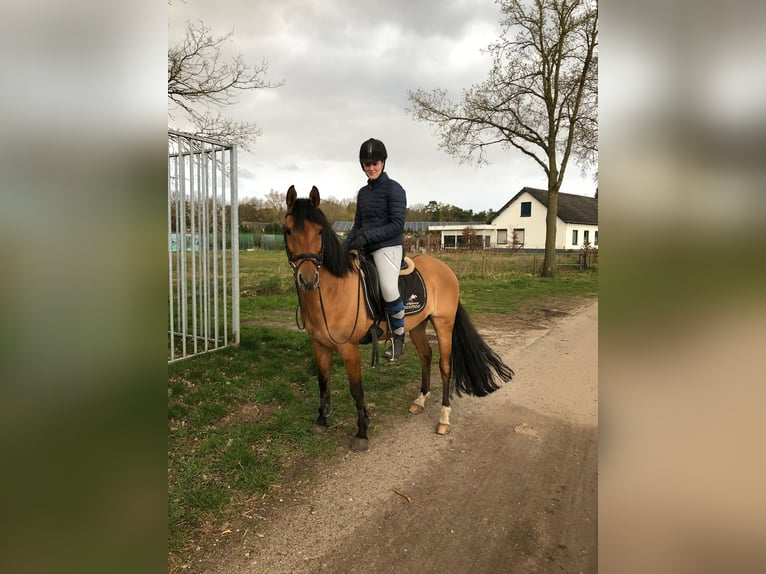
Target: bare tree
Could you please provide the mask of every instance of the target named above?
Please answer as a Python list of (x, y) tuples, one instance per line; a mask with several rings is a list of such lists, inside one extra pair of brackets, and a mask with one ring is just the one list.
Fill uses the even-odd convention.
[(201, 22), (195, 23), (188, 22), (184, 41), (168, 49), (168, 103), (182, 111), (195, 127), (195, 134), (234, 143), (248, 149), (262, 131), (255, 123), (234, 120), (221, 114), (220, 108), (238, 103), (236, 97), (239, 92), (265, 88), (274, 88), (283, 85), (283, 81), (272, 83), (265, 78), (268, 68), (267, 61), (251, 67), (238, 55), (228, 60), (223, 57), (223, 47), (233, 37), (233, 32), (220, 36), (211, 35), (211, 29)]
[(439, 148), (463, 162), (474, 161), (479, 165), (488, 163), (485, 158), (485, 148), (497, 145), (510, 150), (516, 150), (533, 159), (547, 175), (548, 201), (545, 254), (541, 274), (552, 278), (556, 270), (555, 249), (558, 194), (571, 156), (584, 166), (594, 163), (597, 158), (597, 62), (598, 14), (595, 0), (500, 0), (502, 36), (487, 48), (494, 59), (487, 80), (466, 90), (460, 103), (452, 103), (444, 90), (424, 91), (420, 89), (408, 92), (411, 106), (408, 111), (415, 119), (432, 123), (440, 140)]

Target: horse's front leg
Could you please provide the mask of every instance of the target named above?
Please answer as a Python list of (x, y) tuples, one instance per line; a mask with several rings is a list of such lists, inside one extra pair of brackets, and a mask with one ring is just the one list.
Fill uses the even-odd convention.
[(364, 451), (368, 449), (367, 429), (369, 425), (369, 416), (365, 402), (361, 374), (361, 362), (358, 344), (348, 344), (341, 347), (340, 352), (348, 378), (351, 394), (354, 399), (357, 411), (357, 423), (358, 429), (357, 433), (351, 442), (350, 448), (355, 451)]
[(319, 415), (312, 429), (312, 432), (323, 432), (327, 427), (327, 419), (332, 412), (329, 389), (330, 375), (333, 359), (333, 350), (324, 346), (317, 342), (312, 340), (312, 344), (314, 351), (318, 374), (318, 381), (320, 398)]

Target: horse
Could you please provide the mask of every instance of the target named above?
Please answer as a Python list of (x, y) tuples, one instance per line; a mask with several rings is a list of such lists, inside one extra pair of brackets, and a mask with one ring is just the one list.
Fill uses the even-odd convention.
[[(370, 420), (364, 397), (360, 352), (360, 342), (375, 323), (365, 304), (361, 275), (353, 252), (346, 251), (320, 208), (320, 195), (316, 186), (312, 187), (309, 198), (298, 198), (295, 187), (291, 185), (286, 196), (287, 211), (283, 229), (286, 254), (293, 273), (303, 327), (310, 336), (317, 368), (319, 391), (319, 415), (312, 428), (312, 432), (321, 432), (327, 429), (327, 420), (331, 413), (329, 386), (334, 352), (340, 353), (357, 411), (357, 431), (349, 447), (354, 451), (367, 451), (369, 443), (367, 433)], [(453, 270), (439, 259), (423, 254), (412, 257), (425, 285), (427, 293), (426, 305), (420, 312), (405, 316), (405, 328), (418, 354), (421, 365), (421, 388), (408, 411), (414, 414), (422, 413), (429, 394), (432, 350), (427, 338), (426, 327), (429, 322), (435, 330), (440, 354), (439, 367), (442, 384), (442, 404), (436, 432), (442, 436), (450, 430), (450, 399), (453, 392), (482, 397), (500, 388), (496, 378), (503, 382), (511, 381), (514, 373), (486, 343), (476, 330), (459, 299), (459, 283)]]

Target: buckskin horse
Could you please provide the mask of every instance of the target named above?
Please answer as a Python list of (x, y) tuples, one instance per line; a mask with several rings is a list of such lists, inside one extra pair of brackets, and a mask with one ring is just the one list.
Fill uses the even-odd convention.
[[(366, 308), (361, 274), (353, 253), (346, 252), (320, 208), (319, 190), (313, 186), (308, 199), (298, 197), (294, 186), (290, 186), (286, 198), (287, 212), (284, 225), (285, 250), (293, 272), (302, 322), (311, 339), (317, 367), (320, 399), (319, 415), (314, 425), (315, 432), (325, 430), (331, 411), (329, 385), (334, 351), (342, 358), (357, 411), (357, 432), (349, 447), (355, 451), (367, 451), (369, 418), (364, 396), (359, 345), (376, 322)], [(414, 314), (405, 315), (405, 327), (419, 356), (422, 371), (420, 392), (408, 410), (412, 413), (422, 413), (430, 391), (430, 378), (432, 351), (427, 338), (426, 327), (429, 320), (435, 331), (440, 353), (439, 366), (443, 389), (440, 416), (436, 432), (444, 435), (449, 431), (450, 397), (454, 391), (476, 396), (485, 396), (500, 388), (496, 378), (503, 382), (510, 381), (514, 373), (485, 342), (474, 327), (459, 299), (459, 285), (456, 275), (444, 262), (427, 255), (417, 255), (412, 258), (425, 286), (425, 306)]]

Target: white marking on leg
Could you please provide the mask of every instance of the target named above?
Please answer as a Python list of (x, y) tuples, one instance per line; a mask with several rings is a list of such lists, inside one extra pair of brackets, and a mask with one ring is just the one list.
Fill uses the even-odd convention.
[(414, 401), (414, 405), (415, 404), (421, 407), (424, 407), (426, 400), (430, 395), (430, 390), (428, 393), (424, 394), (421, 392), (418, 396)]
[(442, 406), (441, 411), (439, 422), (441, 424), (450, 425), (449, 418), (451, 408), (447, 406)]

